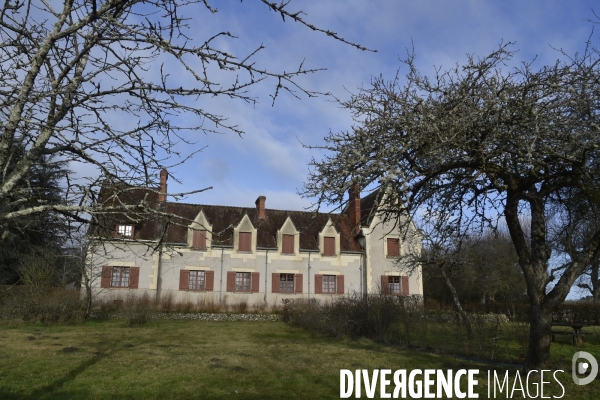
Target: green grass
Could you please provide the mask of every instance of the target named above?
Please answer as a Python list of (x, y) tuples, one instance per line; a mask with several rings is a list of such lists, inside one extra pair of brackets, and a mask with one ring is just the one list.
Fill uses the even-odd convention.
[[(73, 326), (46, 326), (0, 320), (0, 399), (194, 399), (219, 399), (227, 397), (242, 399), (339, 399), (339, 369), (406, 369), (425, 368), (444, 369), (479, 368), (480, 398), (487, 398), (486, 381), (488, 365), (480, 365), (441, 355), (381, 345), (368, 340), (338, 340), (310, 333), (283, 323), (172, 321), (152, 321), (141, 327), (127, 327), (124, 321), (112, 320)], [(561, 375), (561, 382), (566, 388), (565, 399), (596, 399), (600, 391), (600, 381), (584, 387), (573, 385), (569, 372)], [(555, 345), (571, 357), (576, 348), (566, 345)], [(560, 390), (554, 384), (544, 395), (560, 395)], [(505, 367), (497, 367), (499, 373), (504, 373)]]

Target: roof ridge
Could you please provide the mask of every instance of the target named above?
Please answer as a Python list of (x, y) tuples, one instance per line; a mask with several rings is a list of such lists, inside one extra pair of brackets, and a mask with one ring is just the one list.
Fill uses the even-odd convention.
[[(200, 207), (220, 207), (231, 208), (252, 209), (256, 209), (255, 207), (235, 206), (224, 205), (210, 204), (203, 204), (191, 203), (177, 202), (167, 201), (166, 204), (171, 205), (186, 205)], [(265, 208), (265, 211), (269, 210), (272, 211), (293, 212), (296, 213), (315, 213), (314, 211), (292, 210), (287, 209)], [(317, 212), (315, 214), (328, 215), (343, 215), (343, 213), (318, 212)]]

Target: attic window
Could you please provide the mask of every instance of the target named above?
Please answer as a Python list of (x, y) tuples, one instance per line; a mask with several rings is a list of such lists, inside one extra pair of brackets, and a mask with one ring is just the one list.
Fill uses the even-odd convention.
[(326, 256), (334, 256), (336, 255), (335, 248), (335, 237), (324, 237), (324, 248), (323, 255)]
[(133, 234), (134, 228), (133, 230), (133, 225), (117, 225), (116, 230), (117, 235), (120, 237), (129, 238), (133, 238)]
[(238, 251), (243, 252), (251, 252), (252, 248), (251, 247), (252, 233), (250, 232), (239, 232), (238, 243)]
[(206, 249), (206, 231), (204, 230), (202, 231), (193, 231), (193, 234), (192, 247), (198, 249)]

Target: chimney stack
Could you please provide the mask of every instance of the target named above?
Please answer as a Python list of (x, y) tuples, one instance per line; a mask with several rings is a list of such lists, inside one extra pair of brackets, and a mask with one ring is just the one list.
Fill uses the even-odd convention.
[(258, 214), (259, 219), (265, 219), (265, 205), (266, 197), (261, 195), (257, 199), (255, 203), (257, 208)]
[(159, 189), (160, 193), (158, 197), (158, 201), (159, 203), (163, 203), (166, 201), (167, 185), (168, 174), (166, 169), (162, 168), (160, 172), (160, 187)]
[(360, 230), (361, 216), (360, 186), (357, 184), (355, 184), (350, 187), (349, 191), (349, 204), (348, 202), (349, 216), (353, 235), (358, 234)]

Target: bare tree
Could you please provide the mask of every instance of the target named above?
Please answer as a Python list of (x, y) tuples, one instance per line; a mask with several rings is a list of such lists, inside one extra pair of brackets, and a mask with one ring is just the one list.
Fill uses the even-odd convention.
[[(223, 31), (199, 40), (191, 37), (189, 25), (218, 11), (205, 0), (182, 1), (178, 0), (65, 0), (57, 2), (42, 0), (7, 0), (0, 11), (0, 121), (0, 238), (5, 237), (9, 220), (48, 211), (57, 212), (83, 223), (98, 212), (111, 212), (95, 202), (98, 190), (104, 182), (112, 185), (125, 184), (152, 187), (160, 168), (186, 160), (192, 154), (185, 154), (175, 161), (169, 159), (176, 154), (175, 143), (187, 141), (184, 131), (243, 133), (240, 128), (227, 122), (226, 116), (215, 114), (203, 108), (199, 98), (224, 97), (233, 101), (256, 102), (249, 89), (264, 81), (273, 83), (273, 101), (283, 91), (295, 96), (314, 96), (319, 93), (300, 86), (297, 77), (318, 71), (300, 66), (287, 71), (276, 71), (255, 61), (255, 54), (263, 49), (262, 45), (238, 56), (227, 52), (227, 41), (236, 39), (232, 33)], [(52, 156), (76, 169), (87, 168), (98, 172), (84, 180), (75, 180), (72, 174), (66, 175), (66, 203), (51, 203), (44, 200), (9, 196), (18, 184), (24, 180), (29, 170), (44, 156)], [(306, 21), (301, 11), (289, 11), (289, 2), (275, 3), (261, 0), (266, 7), (282, 17), (362, 50), (362, 46), (347, 41), (334, 32), (320, 28)], [(17, 147), (25, 149), (25, 153), (15, 160)]]
[[(446, 71), (439, 69), (432, 78), (419, 74), (412, 56), (405, 61), (409, 71), (404, 81), (397, 77), (389, 82), (380, 77), (372, 79), (371, 87), (363, 89), (341, 104), (353, 113), (356, 124), (350, 132), (331, 133), (322, 147), (329, 151), (329, 157), (312, 162), (312, 172), (305, 186), (305, 195), (318, 196), (320, 203), (341, 203), (345, 192), (353, 183), (365, 187), (377, 181), (389, 186), (397, 196), (391, 197), (385, 209), (393, 214), (421, 212), (429, 219), (443, 212), (451, 216), (455, 230), (463, 234), (488, 228), (495, 229), (502, 218), (507, 227), (523, 273), (531, 305), (530, 336), (525, 362), (525, 369), (539, 369), (548, 365), (551, 339), (552, 310), (561, 303), (600, 247), (600, 226), (579, 246), (570, 249), (569, 262), (553, 282), (548, 271), (551, 249), (547, 217), (551, 211), (553, 216), (569, 214), (569, 202), (565, 201), (566, 189), (577, 188), (579, 196), (594, 204), (600, 202), (600, 108), (600, 53), (590, 45), (583, 54), (570, 57), (563, 53), (555, 64), (535, 69), (530, 62), (509, 70), (507, 66), (513, 56), (508, 43), (480, 60), (470, 56), (465, 65)], [(529, 226), (525, 227), (520, 217), (526, 215)]]

